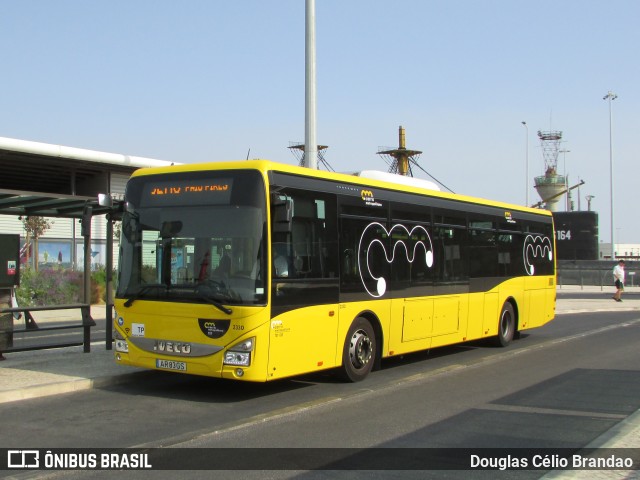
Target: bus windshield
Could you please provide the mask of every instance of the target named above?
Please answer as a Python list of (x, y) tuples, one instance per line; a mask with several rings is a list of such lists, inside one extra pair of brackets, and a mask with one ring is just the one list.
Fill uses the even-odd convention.
[(206, 171), (133, 177), (127, 185), (120, 243), (120, 274), (116, 296), (127, 300), (124, 306), (129, 307), (137, 299), (211, 304), (226, 313), (232, 313), (225, 305), (262, 305), (266, 304), (265, 273), (266, 212), (264, 183), (258, 171)]

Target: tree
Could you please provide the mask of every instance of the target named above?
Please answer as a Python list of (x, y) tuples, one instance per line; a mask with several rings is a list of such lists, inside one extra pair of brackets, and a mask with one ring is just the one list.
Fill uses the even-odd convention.
[(50, 221), (43, 217), (39, 216), (26, 216), (21, 219), (26, 233), (26, 242), (27, 246), (26, 250), (27, 260), (27, 266), (29, 263), (29, 245), (32, 238), (34, 245), (33, 253), (35, 260), (35, 270), (38, 271), (38, 240), (47, 230), (51, 228), (52, 224)]

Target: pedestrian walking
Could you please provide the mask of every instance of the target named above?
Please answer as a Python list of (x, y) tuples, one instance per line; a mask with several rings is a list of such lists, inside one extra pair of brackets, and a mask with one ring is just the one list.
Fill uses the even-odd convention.
[(624, 290), (625, 272), (624, 268), (625, 264), (624, 260), (620, 260), (613, 270), (614, 283), (616, 288), (616, 292), (612, 298), (618, 302), (622, 302), (621, 297)]

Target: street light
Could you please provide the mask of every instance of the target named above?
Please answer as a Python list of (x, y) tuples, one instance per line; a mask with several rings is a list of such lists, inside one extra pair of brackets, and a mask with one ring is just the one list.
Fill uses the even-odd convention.
[(528, 126), (525, 120), (520, 123), (522, 123), (526, 130), (526, 156), (525, 179), (525, 187), (526, 197), (525, 206), (529, 206), (529, 177), (528, 179), (529, 171), (529, 147), (528, 140), (529, 136), (528, 131)]
[(612, 111), (611, 102), (617, 98), (617, 95), (610, 91), (603, 97), (603, 100), (608, 100), (609, 110), (609, 140), (610, 146), (609, 150), (610, 162), (610, 220), (611, 224), (610, 226), (611, 244), (612, 254), (611, 258), (615, 261), (615, 253), (614, 224), (614, 194), (613, 165), (612, 142)]
[(312, 169), (317, 169), (317, 151), (316, 128), (316, 47), (315, 24), (315, 0), (306, 0), (305, 23), (306, 28), (305, 37), (305, 153), (305, 166)]
[(563, 173), (565, 185), (566, 193), (566, 203), (565, 207), (566, 211), (571, 211), (570, 205), (571, 193), (569, 189), (568, 178), (566, 170), (566, 153), (570, 153), (570, 150), (562, 149), (557, 152), (563, 154)]
[(588, 195), (587, 194), (586, 199), (588, 203), (588, 211), (591, 211), (591, 203), (594, 197), (596, 196), (592, 195)]

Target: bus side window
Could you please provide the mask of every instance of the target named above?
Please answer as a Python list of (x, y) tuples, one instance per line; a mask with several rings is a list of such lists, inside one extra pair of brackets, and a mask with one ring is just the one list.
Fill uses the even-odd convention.
[(494, 231), (487, 228), (482, 229), (474, 227), (470, 222), (470, 228), (468, 232), (469, 264), (469, 274), (471, 278), (488, 277), (493, 277), (497, 275), (497, 270), (499, 258), (498, 253), (496, 235)]
[[(335, 211), (335, 199), (317, 192), (311, 194), (302, 191), (287, 189), (286, 196), (291, 206), (290, 228), (286, 233), (274, 226), (273, 235), (274, 246), (273, 255), (276, 259), (276, 247), (280, 256), (286, 256), (287, 270), (286, 277), (291, 279), (300, 278), (329, 278), (337, 275), (337, 266), (332, 265), (337, 262), (336, 255), (331, 253), (336, 249)], [(326, 215), (331, 207), (333, 214)], [(283, 266), (285, 261), (279, 260)], [(276, 276), (278, 271), (283, 269), (276, 269)]]
[(466, 230), (458, 227), (440, 226), (434, 227), (434, 240), (436, 252), (435, 258), (442, 260), (436, 263), (437, 281), (443, 283), (448, 283), (468, 280), (468, 270), (466, 264), (466, 255), (463, 255), (465, 250), (465, 236)]

